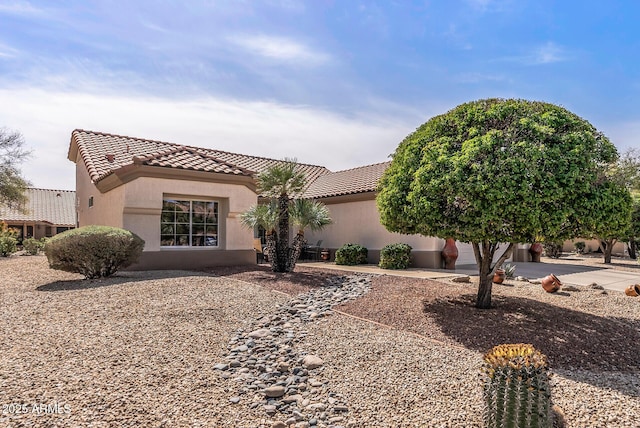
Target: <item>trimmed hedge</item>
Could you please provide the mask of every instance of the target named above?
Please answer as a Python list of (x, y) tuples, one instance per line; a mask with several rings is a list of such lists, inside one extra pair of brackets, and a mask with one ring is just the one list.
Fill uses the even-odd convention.
[(45, 252), (51, 268), (84, 275), (87, 279), (111, 276), (119, 269), (129, 266), (137, 261), (144, 247), (144, 241), (132, 232), (118, 228), (106, 226), (87, 226), (79, 228), (68, 230), (49, 239), (45, 245)]
[(367, 264), (368, 249), (362, 246), (363, 245), (348, 243), (350, 244), (345, 244), (337, 250), (335, 256), (335, 260), (336, 264), (341, 265), (346, 265)]
[(404, 269), (408, 268), (411, 260), (410, 255), (412, 247), (407, 244), (399, 243), (394, 244), (390, 244), (383, 247), (380, 254), (380, 258), (379, 267), (385, 269)]

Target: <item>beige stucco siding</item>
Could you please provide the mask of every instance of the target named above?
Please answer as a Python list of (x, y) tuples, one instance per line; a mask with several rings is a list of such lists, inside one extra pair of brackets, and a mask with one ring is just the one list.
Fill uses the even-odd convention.
[[(219, 202), (219, 250), (253, 249), (253, 232), (241, 226), (238, 215), (256, 203), (256, 194), (245, 186), (236, 184), (201, 182), (159, 178), (142, 177), (120, 186), (125, 191), (123, 215), (124, 221), (123, 227), (133, 231), (143, 238), (146, 242), (145, 251), (160, 251), (160, 217), (162, 206), (162, 200), (165, 195), (193, 200), (215, 200)], [(210, 248), (203, 248), (202, 251), (213, 250)]]
[(321, 239), (323, 240), (322, 246), (332, 248), (338, 248), (346, 243), (358, 243), (370, 249), (380, 249), (390, 243), (405, 243), (411, 245), (414, 250), (421, 251), (428, 251), (441, 250), (444, 244), (443, 240), (436, 238), (417, 235), (405, 235), (387, 231), (381, 223), (375, 200), (366, 200), (327, 205), (334, 222), (321, 231), (314, 233), (307, 231), (305, 235), (310, 243)]
[[(118, 227), (123, 227), (124, 189), (121, 187), (116, 188), (104, 194), (100, 192), (90, 179), (88, 172), (82, 157), (78, 154), (76, 162), (76, 189), (78, 221), (80, 227), (88, 225), (104, 225)], [(93, 196), (93, 206), (89, 208), (89, 199)]]

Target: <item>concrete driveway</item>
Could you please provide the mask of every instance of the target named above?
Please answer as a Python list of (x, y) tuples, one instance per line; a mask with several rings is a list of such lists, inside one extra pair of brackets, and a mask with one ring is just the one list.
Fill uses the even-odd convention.
[[(515, 276), (522, 276), (530, 280), (540, 280), (553, 272), (564, 285), (579, 285), (584, 286), (595, 283), (607, 289), (624, 292), (627, 286), (640, 283), (640, 268), (638, 273), (622, 271), (604, 267), (575, 264), (570, 264), (547, 262), (534, 263), (530, 262), (517, 262)], [(412, 268), (398, 271), (381, 269), (375, 265), (341, 266), (330, 263), (318, 262), (314, 263), (305, 263), (304, 265), (351, 271), (434, 279), (464, 275), (477, 276), (478, 272), (476, 264), (464, 265), (458, 265), (455, 270)]]

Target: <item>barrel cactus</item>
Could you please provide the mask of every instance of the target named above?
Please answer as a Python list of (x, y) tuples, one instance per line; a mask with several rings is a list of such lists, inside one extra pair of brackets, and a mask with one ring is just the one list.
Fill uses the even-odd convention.
[(484, 363), (482, 371), (484, 386), (485, 413), (484, 418), (485, 427), (520, 428), (536, 427), (541, 428), (551, 428), (553, 424), (547, 363), (546, 356), (529, 344), (504, 344), (495, 347), (484, 356)]

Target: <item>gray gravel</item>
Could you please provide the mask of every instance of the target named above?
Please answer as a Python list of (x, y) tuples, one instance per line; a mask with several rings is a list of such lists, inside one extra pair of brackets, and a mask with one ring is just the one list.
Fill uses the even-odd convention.
[[(367, 284), (359, 278), (343, 277), (340, 282), (295, 299), (245, 282), (185, 272), (130, 272), (106, 280), (80, 281), (78, 276), (49, 270), (43, 257), (14, 257), (0, 260), (0, 405), (8, 405), (0, 415), (0, 427), (44, 426), (259, 427), (480, 427), (483, 406), (478, 375), (482, 354), (335, 312), (334, 304), (367, 292), (367, 287), (351, 290), (343, 284)], [(552, 398), (565, 414), (569, 427), (640, 427), (640, 374), (636, 371), (552, 370)], [(615, 313), (615, 304), (637, 314), (629, 301), (617, 296), (601, 296), (597, 304), (612, 306), (606, 312)], [(322, 361), (312, 366), (305, 358), (313, 356)], [(576, 293), (579, 306), (587, 293)], [(29, 412), (16, 414), (16, 403)], [(263, 336), (255, 331), (268, 330)]]

